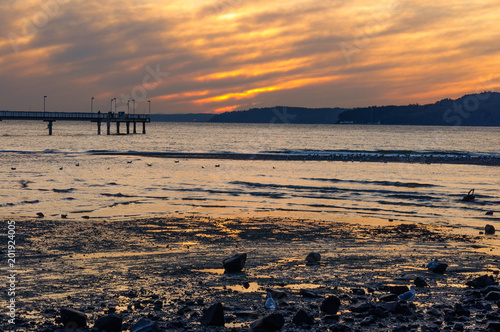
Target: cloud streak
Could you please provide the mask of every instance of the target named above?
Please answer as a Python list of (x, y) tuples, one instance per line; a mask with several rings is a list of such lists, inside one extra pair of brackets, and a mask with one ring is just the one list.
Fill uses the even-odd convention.
[[(500, 79), (492, 69), (498, 66), (500, 47), (496, 46), (500, 30), (497, 24), (500, 1), (482, 1), (472, 4), (465, 1), (453, 1), (443, 4), (432, 1), (383, 1), (375, 3), (363, 0), (307, 2), (298, 0), (279, 1), (215, 0), (158, 1), (32, 0), (5, 1), (0, 7), (0, 109), (21, 110), (41, 108), (44, 95), (49, 95), (49, 109), (56, 111), (88, 111), (90, 97), (95, 96), (94, 108), (108, 111), (110, 98), (126, 95), (142, 84), (148, 68), (159, 67), (169, 75), (147, 92), (147, 99), (152, 101), (154, 111), (172, 113), (211, 112), (279, 105), (318, 107), (349, 107), (388, 104), (422, 103), (473, 92), (484, 77), (491, 77), (487, 89), (497, 89)], [(138, 110), (146, 108), (145, 99), (138, 104)]]

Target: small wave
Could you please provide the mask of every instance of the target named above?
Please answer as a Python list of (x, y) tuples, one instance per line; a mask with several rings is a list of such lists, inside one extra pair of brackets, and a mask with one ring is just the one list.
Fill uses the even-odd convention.
[(340, 183), (344, 182), (347, 183), (370, 184), (374, 184), (384, 186), (391, 186), (400, 187), (415, 188), (434, 187), (438, 187), (437, 185), (425, 183), (407, 182), (403, 182), (381, 181), (371, 181), (349, 180), (333, 179), (321, 178), (301, 178), (307, 180), (320, 181), (325, 182)]
[(52, 189), (53, 192), (58, 193), (70, 193), (74, 191), (76, 189), (72, 188), (68, 188), (70, 189)]

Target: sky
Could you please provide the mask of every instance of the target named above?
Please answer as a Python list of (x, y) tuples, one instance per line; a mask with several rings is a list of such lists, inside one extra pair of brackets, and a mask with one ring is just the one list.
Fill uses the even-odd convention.
[(500, 91), (500, 0), (487, 1), (393, 0), (388, 1), (296, 0), (172, 0), (3, 0), (0, 4), (0, 111), (42, 110), (45, 98), (47, 111), (82, 112), (98, 111), (109, 112), (113, 97), (118, 111), (142, 113), (146, 112), (159, 113), (214, 113), (258, 107), (291, 106), (316, 108), (422, 104), (482, 91)]

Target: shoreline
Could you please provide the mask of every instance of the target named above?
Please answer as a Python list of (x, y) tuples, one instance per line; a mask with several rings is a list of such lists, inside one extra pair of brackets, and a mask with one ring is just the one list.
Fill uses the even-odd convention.
[[(461, 323), (468, 329), (481, 329), (487, 325), (486, 313), (495, 314), (496, 303), (482, 299), (472, 302), (465, 301), (470, 291), (464, 284), (468, 279), (487, 274), (497, 277), (499, 256), (493, 254), (483, 237), (452, 234), (442, 227), (398, 222), (379, 224), (369, 220), (364, 223), (280, 218), (217, 218), (185, 216), (114, 221), (96, 220), (57, 220), (29, 219), (16, 221), (20, 262), (18, 303), (21, 320), (15, 327), (31, 331), (63, 329), (58, 315), (61, 307), (68, 306), (86, 313), (90, 328), (98, 318), (114, 311), (123, 317), (124, 330), (128, 331), (141, 317), (155, 320), (161, 329), (172, 331), (201, 330), (200, 319), (207, 307), (216, 302), (223, 303), (226, 320), (225, 331), (248, 331), (250, 324), (270, 312), (264, 307), (266, 288), (283, 291), (288, 295), (275, 311), (285, 318), (284, 331), (302, 331), (292, 323), (295, 313), (302, 307), (314, 317), (313, 330), (322, 331), (342, 324), (354, 330), (387, 331), (399, 326), (430, 325), (440, 322), (443, 327)], [(423, 278), (429, 286), (417, 289), (415, 300), (409, 304), (411, 314), (403, 316), (388, 312), (367, 325), (368, 313), (358, 312), (353, 308), (362, 304), (382, 306), (381, 297), (388, 295), (387, 286), (411, 286), (417, 276)], [(243, 251), (249, 255), (243, 273), (223, 274), (222, 260)], [(317, 308), (327, 296), (335, 296), (342, 300), (338, 315), (326, 315)], [(424, 265), (435, 258), (449, 265), (444, 275), (428, 272)], [(455, 316), (450, 320), (444, 319), (457, 303), (461, 303), (472, 313), (465, 320)], [(304, 258), (311, 251), (321, 253), (320, 264), (307, 265)], [(299, 294), (302, 287), (318, 293), (318, 298), (305, 298)], [(238, 314), (242, 310), (248, 314)]]
[(161, 152), (123, 152), (101, 151), (93, 151), (90, 153), (94, 155), (121, 156), (132, 156), (175, 159), (201, 159), (236, 160), (283, 161), (331, 161), (354, 162), (372, 162), (387, 163), (391, 162), (429, 164), (456, 164), (471, 165), (494, 166), (500, 166), (500, 157), (494, 157), (490, 156), (486, 159), (482, 156), (468, 156), (464, 155), (458, 156), (442, 156), (424, 155), (402, 154), (387, 155), (359, 153), (305, 154), (257, 153), (205, 153)]

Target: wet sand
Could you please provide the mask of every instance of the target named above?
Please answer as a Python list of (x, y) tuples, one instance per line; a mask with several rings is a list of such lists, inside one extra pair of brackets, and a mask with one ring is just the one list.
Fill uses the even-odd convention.
[[(314, 317), (313, 331), (335, 330), (340, 325), (363, 331), (391, 331), (398, 326), (407, 326), (409, 331), (425, 330), (425, 326), (436, 326), (441, 330), (459, 323), (467, 330), (482, 330), (498, 313), (496, 302), (483, 300), (464, 304), (471, 313), (469, 317), (446, 318), (446, 314), (470, 295), (471, 290), (464, 284), (471, 278), (487, 274), (497, 276), (499, 272), (498, 257), (492, 253), (484, 235), (471, 236), (455, 234), (446, 229), (433, 226), (363, 219), (348, 222), (314, 221), (270, 218), (254, 219), (219, 219), (183, 216), (179, 217), (120, 221), (86, 220), (18, 220), (16, 230), (18, 283), (17, 304), (17, 322), (14, 328), (2, 320), (2, 329), (20, 331), (63, 331), (59, 313), (61, 307), (66, 306), (86, 312), (89, 327), (80, 331), (89, 331), (96, 319), (112, 312), (118, 313), (123, 319), (123, 330), (128, 331), (142, 316), (157, 322), (162, 331), (191, 331), (208, 330), (247, 331), (252, 322), (270, 312), (264, 307), (266, 288), (285, 291), (287, 296), (275, 311), (285, 316), (283, 331), (301, 331), (291, 322), (295, 314), (302, 307)], [(412, 286), (416, 277), (422, 277), (429, 287), (417, 288), (416, 296), (410, 306), (413, 315), (406, 316), (389, 313), (366, 325), (366, 313), (355, 313), (352, 308), (363, 303), (383, 305), (379, 298), (389, 294), (387, 286), (396, 285)], [(221, 302), (225, 308), (226, 328), (203, 328), (199, 322), (204, 310), (214, 302)], [(248, 258), (243, 273), (224, 274), (222, 260), (237, 253), (248, 253)], [(319, 308), (324, 298), (333, 295), (341, 299), (341, 306), (338, 315), (321, 314)], [(449, 265), (445, 274), (430, 273), (424, 266), (435, 257)], [(321, 254), (320, 265), (306, 265), (305, 257), (311, 250)], [(318, 293), (317, 299), (300, 296), (300, 289), (308, 289)], [(1, 301), (5, 309), (6, 299), (5, 294)]]

